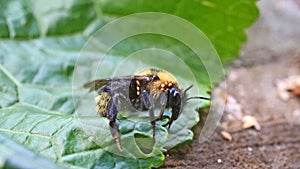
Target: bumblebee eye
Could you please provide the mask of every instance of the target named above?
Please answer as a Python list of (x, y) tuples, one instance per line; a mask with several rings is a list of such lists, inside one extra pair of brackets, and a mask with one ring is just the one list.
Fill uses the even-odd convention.
[(155, 74), (152, 78), (153, 81), (157, 81), (161, 79), (157, 76)]
[(177, 97), (181, 94), (177, 91), (175, 91), (173, 95), (175, 96), (173, 97)]
[(179, 91), (173, 88), (172, 89), (171, 87), (170, 92), (174, 97), (178, 97), (180, 95)]

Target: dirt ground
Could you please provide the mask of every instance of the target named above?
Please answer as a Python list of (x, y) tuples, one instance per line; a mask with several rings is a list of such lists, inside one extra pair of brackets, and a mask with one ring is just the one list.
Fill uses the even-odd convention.
[[(283, 168), (300, 169), (300, 98), (291, 98), (287, 101), (284, 101), (278, 97), (277, 90), (275, 84), (277, 80), (281, 80), (293, 75), (300, 75), (300, 0), (263, 0), (258, 2), (260, 10), (260, 17), (254, 25), (247, 31), (248, 39), (243, 48), (238, 59), (229, 64), (228, 75), (226, 79), (228, 94), (237, 100), (241, 106), (244, 115), (250, 115), (256, 118), (261, 128), (259, 131), (253, 128), (230, 132), (233, 141), (228, 141), (221, 136), (222, 127), (219, 127), (209, 139), (204, 144), (199, 144), (197, 139), (187, 145), (171, 150), (168, 154), (163, 168), (272, 168), (279, 169)], [(201, 129), (202, 122), (194, 129), (197, 138)], [(226, 121), (228, 114), (224, 113), (222, 123)], [(201, 113), (202, 120), (205, 120), (205, 113)]]

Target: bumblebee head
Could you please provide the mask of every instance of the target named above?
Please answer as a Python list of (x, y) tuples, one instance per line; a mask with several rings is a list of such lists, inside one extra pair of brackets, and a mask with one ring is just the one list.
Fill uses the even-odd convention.
[(151, 82), (149, 82), (148, 86), (147, 86), (150, 92), (159, 90), (160, 91), (170, 90), (171, 88), (175, 88), (179, 90), (178, 82), (177, 81), (173, 75), (168, 72), (163, 70), (153, 69), (146, 69), (148, 70), (144, 70), (138, 73), (138, 75), (151, 77)]

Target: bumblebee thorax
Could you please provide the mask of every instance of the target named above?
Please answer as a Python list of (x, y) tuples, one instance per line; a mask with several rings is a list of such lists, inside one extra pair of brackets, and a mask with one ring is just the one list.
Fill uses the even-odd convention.
[(173, 75), (168, 72), (163, 70), (152, 69), (149, 69), (142, 71), (138, 74), (140, 75), (147, 76), (155, 76), (159, 78), (156, 80), (151, 81), (147, 86), (147, 87), (150, 92), (150, 93), (160, 91), (164, 91), (169, 89), (172, 87), (180, 88), (179, 87), (177, 81)]

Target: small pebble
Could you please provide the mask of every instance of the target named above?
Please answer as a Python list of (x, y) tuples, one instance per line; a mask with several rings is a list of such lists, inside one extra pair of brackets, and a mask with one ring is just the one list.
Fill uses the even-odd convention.
[(219, 159), (217, 161), (219, 164), (223, 162), (221, 161), (223, 160)]
[(226, 131), (222, 131), (221, 134), (224, 139), (228, 141), (232, 141), (232, 137), (230, 133)]
[(259, 124), (254, 116), (247, 115), (242, 118), (243, 124), (243, 128), (245, 129), (253, 127), (258, 131), (262, 129), (261, 128)]
[(247, 148), (249, 152), (252, 152), (252, 148), (250, 147)]

